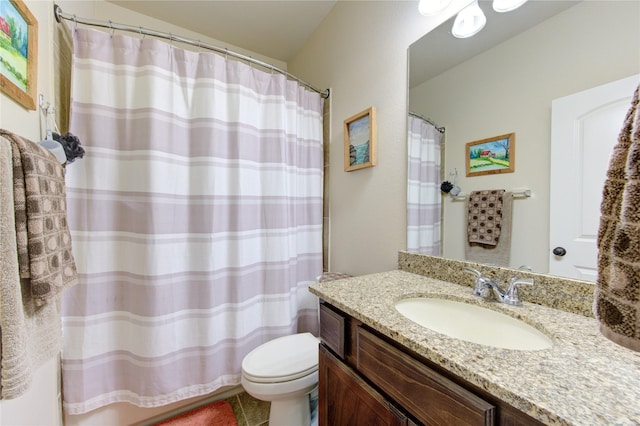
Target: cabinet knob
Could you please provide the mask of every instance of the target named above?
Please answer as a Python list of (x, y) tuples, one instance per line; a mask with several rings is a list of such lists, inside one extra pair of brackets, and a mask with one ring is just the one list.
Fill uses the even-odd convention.
[(557, 247), (552, 250), (553, 254), (557, 256), (563, 256), (567, 253), (565, 249), (562, 247)]

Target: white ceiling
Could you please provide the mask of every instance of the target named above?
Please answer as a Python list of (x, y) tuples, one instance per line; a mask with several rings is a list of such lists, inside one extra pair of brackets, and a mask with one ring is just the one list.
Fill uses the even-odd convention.
[(253, 1), (237, 0), (233, 1), (153, 0), (106, 0), (122, 7), (159, 19), (238, 47), (279, 60), (286, 62), (297, 52), (330, 11), (337, 0), (289, 0), (279, 1), (265, 0)]
[(409, 65), (410, 73), (409, 88), (414, 87), (430, 79), (452, 67), (508, 39), (577, 4), (583, 0), (530, 0), (522, 6), (514, 11), (506, 13), (493, 12), (490, 0), (480, 0), (479, 4), (488, 20), (485, 27), (473, 37), (465, 39), (457, 39), (450, 34), (454, 18), (444, 23), (410, 46), (410, 61)]

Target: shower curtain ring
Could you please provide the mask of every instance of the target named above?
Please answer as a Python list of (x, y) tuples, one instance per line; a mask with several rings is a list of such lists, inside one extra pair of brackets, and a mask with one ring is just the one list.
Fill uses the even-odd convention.
[(173, 37), (172, 33), (169, 33), (170, 44), (173, 45)]
[(143, 39), (145, 38), (145, 34), (143, 33), (142, 28), (143, 27), (139, 26), (139, 32), (142, 40)]
[(75, 14), (73, 16), (74, 27), (74, 31), (77, 31), (77, 18)]
[(113, 24), (111, 20), (109, 20), (109, 26), (111, 34), (111, 37), (113, 37), (115, 30), (113, 27)]

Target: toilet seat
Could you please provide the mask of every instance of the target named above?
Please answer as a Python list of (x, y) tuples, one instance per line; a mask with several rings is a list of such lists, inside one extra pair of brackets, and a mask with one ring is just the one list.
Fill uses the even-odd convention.
[(311, 333), (299, 333), (301, 334), (290, 335), (274, 339), (258, 347), (249, 353), (242, 361), (242, 373), (245, 378), (255, 383), (277, 383), (291, 381), (312, 374), (318, 370), (318, 341)]

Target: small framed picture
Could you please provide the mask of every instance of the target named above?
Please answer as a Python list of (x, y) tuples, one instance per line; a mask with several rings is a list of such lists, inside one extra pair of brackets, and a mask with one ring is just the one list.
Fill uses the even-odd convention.
[(466, 146), (466, 177), (491, 174), (510, 173), (515, 171), (515, 132), (494, 137), (467, 143)]
[(371, 107), (351, 117), (344, 121), (344, 170), (348, 172), (365, 168), (371, 167), (376, 165), (376, 127), (375, 108)]
[(36, 110), (37, 74), (37, 51), (38, 23), (22, 0), (0, 0), (0, 85), (1, 91), (27, 109)]

